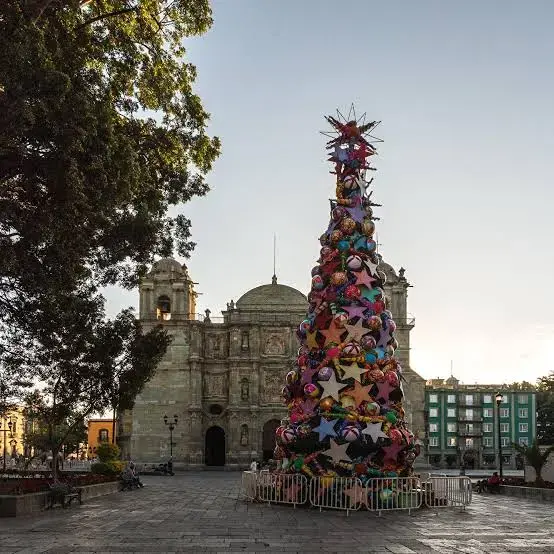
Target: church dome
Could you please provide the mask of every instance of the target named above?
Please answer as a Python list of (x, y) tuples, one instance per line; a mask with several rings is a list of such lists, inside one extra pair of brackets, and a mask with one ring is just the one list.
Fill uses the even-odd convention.
[(186, 273), (187, 270), (185, 264), (181, 265), (178, 261), (172, 258), (163, 258), (154, 262), (151, 273), (176, 273), (181, 274)]
[(385, 274), (387, 278), (387, 281), (393, 281), (398, 279), (396, 272), (392, 266), (386, 262), (381, 258), (378, 265), (377, 269)]
[(236, 306), (239, 311), (277, 311), (290, 312), (299, 311), (305, 313), (308, 307), (308, 301), (305, 295), (296, 289), (286, 285), (274, 283), (274, 284), (261, 285), (245, 293), (237, 302)]

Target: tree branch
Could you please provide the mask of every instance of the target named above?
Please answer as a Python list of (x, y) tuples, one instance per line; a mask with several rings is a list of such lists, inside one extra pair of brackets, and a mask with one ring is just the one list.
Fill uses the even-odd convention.
[(86, 26), (101, 20), (131, 12), (135, 12), (138, 10), (138, 6), (134, 6), (132, 7), (126, 8), (103, 14), (94, 17), (87, 20), (83, 23), (76, 27), (76, 30), (80, 30)]

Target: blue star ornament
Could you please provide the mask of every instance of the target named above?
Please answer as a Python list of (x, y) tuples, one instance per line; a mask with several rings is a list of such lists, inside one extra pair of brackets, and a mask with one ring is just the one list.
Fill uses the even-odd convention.
[(319, 433), (319, 441), (322, 442), (327, 436), (334, 437), (338, 437), (334, 429), (334, 425), (340, 420), (327, 420), (323, 417), (321, 417), (319, 426), (314, 428), (313, 431)]

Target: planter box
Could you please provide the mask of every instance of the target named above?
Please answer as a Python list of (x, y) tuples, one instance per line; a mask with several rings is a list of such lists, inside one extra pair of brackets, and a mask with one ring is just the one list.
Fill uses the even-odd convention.
[(549, 489), (532, 487), (501, 485), (501, 493), (510, 496), (518, 497), (533, 500), (537, 500), (545, 502), (554, 502), (554, 489)]
[[(41, 511), (46, 508), (48, 500), (49, 492), (34, 493), (21, 495), (0, 495), (0, 517), (14, 517), (33, 514)], [(120, 485), (118, 481), (89, 485), (84, 485), (80, 487), (82, 491), (82, 501), (84, 502), (88, 499), (118, 492)]]

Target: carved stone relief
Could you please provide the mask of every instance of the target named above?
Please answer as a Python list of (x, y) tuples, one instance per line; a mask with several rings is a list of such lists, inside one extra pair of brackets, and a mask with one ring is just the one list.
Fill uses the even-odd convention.
[(227, 374), (215, 374), (205, 373), (204, 378), (203, 385), (204, 383), (203, 391), (205, 397), (226, 397), (228, 391), (227, 378)]
[(281, 402), (281, 396), (280, 392), (283, 385), (283, 376), (281, 371), (272, 371), (266, 369), (264, 372), (263, 388), (262, 395), (265, 402)]
[(268, 336), (264, 338), (264, 353), (268, 355), (284, 355), (286, 352), (286, 346), (285, 337), (281, 334), (273, 333)]

